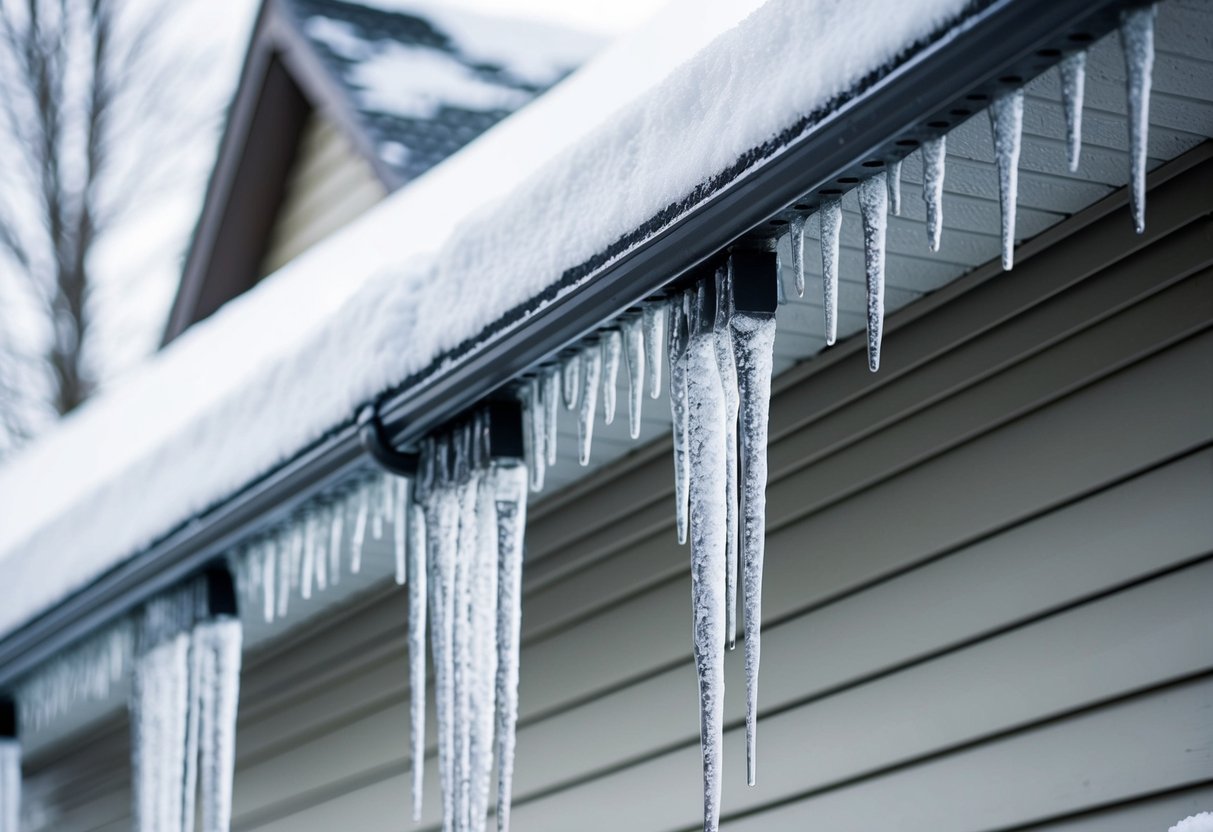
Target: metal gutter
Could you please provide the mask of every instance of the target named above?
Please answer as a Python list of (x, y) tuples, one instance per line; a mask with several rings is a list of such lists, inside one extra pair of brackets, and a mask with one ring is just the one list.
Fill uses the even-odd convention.
[[(400, 448), (413, 446), (427, 434), (611, 318), (660, 290), (731, 245), (767, 245), (779, 234), (793, 205), (804, 211), (913, 149), (920, 141), (959, 124), (999, 91), (1017, 87), (1054, 65), (1068, 51), (1083, 48), (1115, 28), (1120, 10), (1135, 3), (1124, 0), (1002, 0), (978, 4), (961, 23), (887, 72), (874, 75), (850, 98), (835, 102), (748, 155), (684, 203), (670, 207), (597, 261), (574, 269), (537, 311), (516, 310), (506, 325), (480, 342), (443, 359), (437, 368), (381, 398), (377, 408), (385, 443)], [(11, 687), (21, 676), (86, 635), (203, 568), (250, 535), (285, 518), (299, 503), (372, 464), (361, 444), (354, 419), (226, 501), (179, 528), (0, 642), (0, 689)]]

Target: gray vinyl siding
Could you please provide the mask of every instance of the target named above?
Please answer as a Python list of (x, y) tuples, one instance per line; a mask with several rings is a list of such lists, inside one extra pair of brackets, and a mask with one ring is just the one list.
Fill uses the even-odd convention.
[[(1134, 236), (1119, 194), (1030, 243), (1012, 273), (988, 279), (975, 274), (907, 309), (890, 322), (882, 371), (871, 376), (856, 345), (844, 345), (779, 377), (772, 405), (758, 787), (744, 786), (742, 652), (729, 654), (724, 812), (727, 830), (1044, 830), (1072, 832), (1157, 830), (1213, 803), (1213, 377), (1213, 165), (1206, 146), (1194, 165), (1151, 190), (1147, 234)], [(534, 507), (529, 525), (520, 726), (513, 826), (518, 830), (693, 830), (700, 818), (696, 685), (691, 660), (688, 552), (675, 544), (668, 442), (659, 442)], [(409, 830), (403, 593), (392, 589), (290, 637), (270, 654), (249, 657), (241, 712), (235, 829), (281, 832)], [(118, 720), (74, 747), (71, 761), (30, 767), (63, 812), (48, 829), (127, 829), (126, 727)], [(423, 829), (437, 829), (440, 802), (431, 752)]]

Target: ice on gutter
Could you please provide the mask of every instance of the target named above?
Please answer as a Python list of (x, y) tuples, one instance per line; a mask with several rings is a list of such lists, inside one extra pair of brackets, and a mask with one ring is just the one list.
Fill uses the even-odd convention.
[(924, 37), (940, 29), (968, 5), (964, 0), (921, 0), (905, 3), (772, 0), (680, 67), (678, 62), (704, 44), (704, 31), (686, 23), (696, 18), (731, 23), (728, 4), (679, 3), (642, 32), (615, 45), (558, 87), (387, 201), (355, 225), (283, 269), (256, 291), (185, 335), (129, 382), (91, 405), (0, 471), (0, 501), (7, 521), (0, 525), (0, 566), (9, 578), (0, 609), (0, 634), (9, 632), (186, 520), (225, 498), (352, 415), (360, 403), (411, 376), (556, 284), (568, 269), (591, 260), (672, 205), (688, 202), (697, 188)]

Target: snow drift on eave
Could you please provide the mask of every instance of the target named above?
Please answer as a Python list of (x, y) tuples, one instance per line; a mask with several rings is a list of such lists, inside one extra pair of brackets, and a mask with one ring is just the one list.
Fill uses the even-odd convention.
[[(615, 46), (591, 65), (381, 206), (354, 227), (285, 268), (264, 289), (184, 338), (143, 375), (172, 381), (187, 403), (145, 381), (115, 392), (73, 419), (73, 423), (0, 471), (0, 501), (6, 520), (0, 532), (0, 557), (10, 588), (0, 604), (0, 633), (7, 633), (182, 523), (246, 485), (353, 415), (358, 404), (446, 360), (491, 326), (518, 325), (525, 313), (589, 275), (584, 265), (621, 252), (620, 241), (673, 215), (739, 159), (778, 136), (942, 28), (971, 5), (970, 0), (928, 0), (891, 4), (876, 0), (771, 0), (655, 85), (639, 73), (647, 57), (669, 66), (685, 16), (666, 14), (663, 23)], [(74, 478), (91, 476), (75, 450), (116, 448), (85, 487), (71, 487)], [(267, 341), (262, 355), (244, 342), (242, 336)], [(515, 168), (484, 179), (506, 157)], [(317, 287), (329, 304), (321, 306), (304, 294)], [(683, 3), (682, 14), (693, 15), (700, 4)], [(224, 353), (208, 366), (210, 346)], [(269, 343), (267, 328), (284, 337)], [(297, 305), (302, 322), (289, 321)], [(163, 408), (171, 430), (158, 420)]]

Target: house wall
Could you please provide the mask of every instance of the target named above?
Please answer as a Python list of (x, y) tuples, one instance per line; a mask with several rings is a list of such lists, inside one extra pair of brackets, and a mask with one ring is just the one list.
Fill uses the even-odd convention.
[[(1147, 235), (1132, 235), (1122, 194), (1047, 233), (1055, 242), (993, 280), (975, 274), (908, 309), (891, 322), (881, 373), (867, 374), (860, 350), (845, 345), (780, 377), (773, 400), (758, 787), (744, 786), (742, 654), (729, 655), (724, 811), (729, 830), (1160, 830), (1196, 810), (1213, 808), (1213, 522), (1213, 162), (1205, 161), (1151, 191)], [(514, 825), (517, 830), (693, 830), (700, 824), (699, 761), (686, 550), (675, 545), (668, 443), (661, 442), (535, 507), (529, 527), (521, 712)], [(407, 830), (408, 780), (403, 597), (396, 590), (367, 600), (247, 662), (240, 723), (235, 829), (302, 832)], [(31, 781), (58, 813), (43, 829), (128, 829), (125, 726), (117, 719), (53, 763), (32, 761)], [(430, 756), (424, 829), (438, 829), (437, 776)]]
[(313, 111), (304, 126), (296, 161), (286, 187), (286, 194), (273, 230), (262, 269), (262, 275), (268, 275), (322, 239), (354, 219), (386, 196), (387, 191), (365, 159), (360, 156), (334, 123), (321, 113)]

